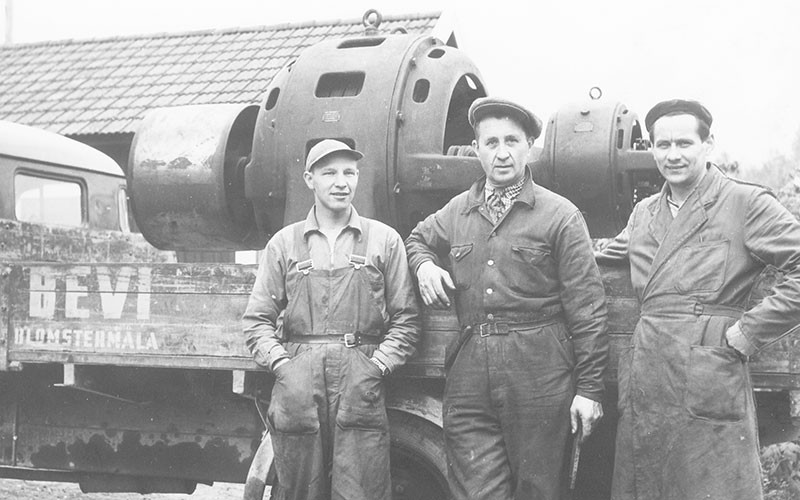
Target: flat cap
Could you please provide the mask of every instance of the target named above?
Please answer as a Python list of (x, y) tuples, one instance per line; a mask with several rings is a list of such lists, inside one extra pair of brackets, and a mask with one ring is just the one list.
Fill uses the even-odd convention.
[(360, 152), (351, 148), (346, 144), (340, 141), (332, 139), (324, 139), (313, 146), (309, 151), (307, 155), (305, 169), (306, 171), (310, 171), (317, 162), (330, 155), (337, 152), (345, 152), (351, 155), (356, 160), (363, 158), (363, 154)]
[(656, 120), (665, 115), (674, 113), (683, 114), (689, 114), (694, 116), (699, 120), (703, 122), (710, 128), (713, 120), (711, 113), (700, 103), (694, 100), (672, 99), (660, 102), (653, 107), (647, 114), (645, 118), (645, 123), (647, 130), (652, 132), (652, 127)]
[(475, 100), (471, 105), (468, 112), (468, 116), (469, 122), (472, 127), (486, 116), (506, 116), (516, 120), (533, 139), (538, 138), (542, 130), (542, 121), (533, 113), (524, 107), (506, 99), (493, 97), (482, 97)]

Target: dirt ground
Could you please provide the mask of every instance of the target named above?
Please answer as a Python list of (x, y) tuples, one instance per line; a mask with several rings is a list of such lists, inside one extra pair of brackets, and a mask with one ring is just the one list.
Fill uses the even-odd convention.
[(54, 500), (191, 500), (241, 500), (244, 489), (244, 484), (216, 483), (212, 486), (198, 484), (194, 494), (190, 495), (176, 494), (154, 494), (142, 495), (134, 493), (95, 493), (85, 494), (81, 492), (79, 486), (74, 483), (65, 483), (0, 479), (0, 500), (39, 500), (43, 499)]

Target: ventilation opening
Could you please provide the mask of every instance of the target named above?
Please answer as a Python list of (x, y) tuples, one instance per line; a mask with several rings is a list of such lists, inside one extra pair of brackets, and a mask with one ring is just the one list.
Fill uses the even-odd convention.
[(446, 154), (450, 147), (454, 146), (471, 144), (474, 134), (468, 120), (468, 109), (472, 102), (477, 98), (486, 96), (486, 93), (480, 81), (475, 75), (465, 74), (457, 82), (452, 92), (447, 114), (443, 148), (442, 153)]
[(381, 37), (367, 37), (363, 38), (357, 38), (345, 40), (340, 43), (336, 48), (343, 49), (365, 47), (372, 47), (380, 45), (384, 42), (385, 38)]
[(426, 100), (429, 94), (430, 86), (430, 82), (426, 79), (421, 79), (416, 82), (414, 87), (413, 94), (413, 100), (418, 103), (422, 103)]
[(315, 96), (319, 98), (334, 97), (353, 97), (358, 95), (362, 90), (365, 78), (365, 73), (361, 72), (348, 72), (346, 73), (328, 73), (321, 76), (316, 87)]
[(631, 136), (631, 143), (630, 147), (634, 150), (646, 150), (650, 148), (649, 140), (643, 137), (642, 129), (641, 125), (638, 120), (635, 120), (633, 124)]
[(266, 111), (272, 110), (275, 106), (280, 93), (280, 88), (276, 87), (271, 90), (269, 94), (264, 107)]
[(435, 48), (428, 53), (428, 57), (434, 59), (438, 59), (445, 55), (445, 51), (443, 49), (439, 48)]

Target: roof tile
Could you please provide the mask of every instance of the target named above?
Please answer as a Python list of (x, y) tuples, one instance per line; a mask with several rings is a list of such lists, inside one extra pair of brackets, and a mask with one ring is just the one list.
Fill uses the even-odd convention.
[[(361, 34), (364, 30), (359, 19), (264, 26), (184, 33), (147, 35), (86, 40), (71, 40), (0, 46), (0, 118), (33, 125), (67, 135), (132, 133), (144, 114), (149, 108), (195, 103), (260, 102), (274, 75), (303, 49), (324, 39), (341, 37), (345, 34)], [(381, 29), (387, 32), (403, 24), (412, 33), (428, 33), (439, 18), (439, 13), (404, 16), (386, 16)]]

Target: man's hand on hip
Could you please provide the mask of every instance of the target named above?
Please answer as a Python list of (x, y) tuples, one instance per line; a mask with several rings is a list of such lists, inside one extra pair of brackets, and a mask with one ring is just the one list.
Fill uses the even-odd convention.
[(602, 404), (579, 395), (575, 395), (570, 409), (571, 421), (571, 428), (573, 433), (576, 433), (578, 429), (578, 419), (580, 419), (583, 432), (582, 435), (582, 441), (590, 435), (603, 415)]
[(449, 273), (431, 261), (425, 261), (417, 268), (417, 277), (421, 296), (425, 305), (440, 309), (445, 309), (450, 307), (450, 300), (446, 288), (452, 291), (456, 288)]

